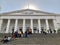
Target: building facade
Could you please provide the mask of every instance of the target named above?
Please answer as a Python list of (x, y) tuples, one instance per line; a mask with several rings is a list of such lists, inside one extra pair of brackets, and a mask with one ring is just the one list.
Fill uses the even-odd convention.
[(15, 33), (15, 31), (17, 31), (22, 30), (24, 34), (25, 32), (28, 28), (31, 28), (32, 29), (32, 33), (41, 33), (41, 30), (44, 29), (45, 29), (48, 34), (48, 30), (51, 29), (54, 34), (54, 31), (52, 30), (56, 30), (56, 34), (57, 32), (57, 31), (60, 27), (60, 14), (55, 14), (41, 11), (29, 9), (22, 9), (24, 10), (19, 10), (5, 13), (1, 13), (0, 16), (0, 33), (12, 33), (13, 28)]

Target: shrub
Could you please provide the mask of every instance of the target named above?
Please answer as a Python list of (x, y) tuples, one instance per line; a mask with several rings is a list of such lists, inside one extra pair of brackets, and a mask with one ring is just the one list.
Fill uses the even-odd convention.
[(59, 32), (57, 33), (60, 33), (60, 29), (56, 30)]

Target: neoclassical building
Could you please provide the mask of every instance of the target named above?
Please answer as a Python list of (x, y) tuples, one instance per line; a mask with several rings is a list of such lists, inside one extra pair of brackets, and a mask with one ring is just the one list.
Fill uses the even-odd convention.
[(59, 30), (60, 26), (60, 14), (57, 14), (45, 12), (37, 10), (28, 9), (24, 9), (22, 10), (18, 10), (10, 12), (2, 13), (0, 15), (0, 33), (12, 33), (12, 29), (14, 29), (14, 31), (19, 31), (20, 28), (23, 32), (23, 33), (29, 28), (33, 29), (32, 30), (32, 33), (41, 33), (41, 29), (44, 28), (42, 29), (46, 29), (47, 32), (50, 28), (52, 31), (52, 33), (55, 28), (56, 32), (58, 28)]

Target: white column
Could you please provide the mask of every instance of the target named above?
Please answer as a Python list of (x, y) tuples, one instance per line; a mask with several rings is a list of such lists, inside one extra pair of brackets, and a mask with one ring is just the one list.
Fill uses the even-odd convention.
[(26, 30), (25, 27), (25, 19), (23, 19), (23, 32), (24, 34)]
[(57, 26), (56, 19), (53, 19), (54, 28), (56, 31), (57, 34)]
[(49, 28), (48, 19), (46, 19), (46, 29), (49, 30)]
[(8, 19), (6, 31), (5, 33), (8, 33), (9, 32), (10, 20), (11, 19)]
[(31, 19), (31, 26), (30, 26), (32, 30), (32, 34), (33, 32), (33, 19)]
[(1, 32), (1, 28), (3, 23), (3, 19), (0, 19), (0, 34)]
[(40, 19), (38, 19), (38, 25), (39, 33), (41, 33), (41, 26)]
[(16, 19), (15, 22), (14, 32), (17, 31), (18, 23), (18, 19)]

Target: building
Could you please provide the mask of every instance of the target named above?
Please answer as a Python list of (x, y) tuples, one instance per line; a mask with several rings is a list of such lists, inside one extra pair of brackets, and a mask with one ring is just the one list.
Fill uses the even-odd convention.
[(44, 28), (42, 29), (46, 29), (47, 32), (50, 28), (52, 31), (52, 33), (55, 28), (56, 32), (60, 27), (60, 14), (57, 14), (45, 12), (37, 10), (27, 9), (22, 9), (24, 10), (19, 10), (10, 12), (2, 13), (0, 15), (0, 33), (11, 33), (13, 28), (15, 32), (16, 31), (19, 31), (20, 28), (23, 32), (23, 33), (27, 30), (25, 29), (31, 28), (32, 29), (32, 33), (41, 33), (41, 29)]

